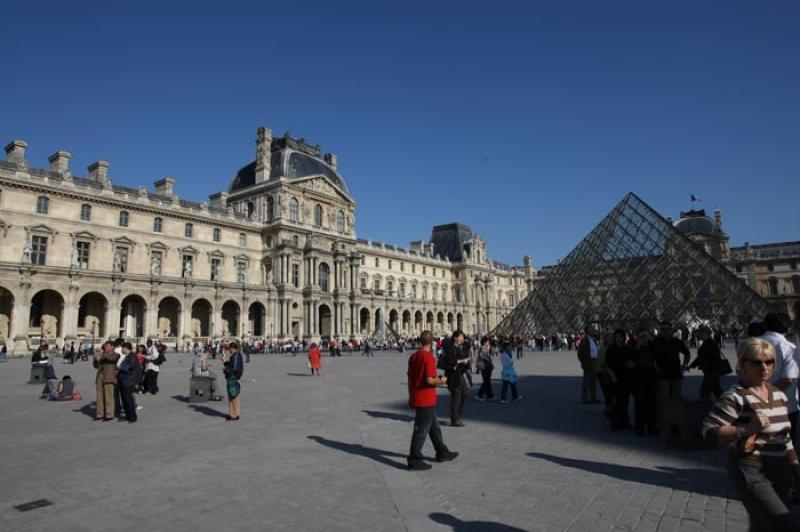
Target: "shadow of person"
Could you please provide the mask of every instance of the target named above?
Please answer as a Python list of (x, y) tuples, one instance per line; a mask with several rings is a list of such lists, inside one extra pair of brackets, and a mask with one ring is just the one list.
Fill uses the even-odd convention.
[(220, 417), (227, 418), (228, 414), (220, 412), (212, 408), (202, 405), (190, 404), (189, 406), (196, 411), (205, 415), (212, 417)]
[(78, 412), (94, 419), (96, 414), (96, 403), (92, 402), (93, 403), (88, 403), (84, 405), (80, 408), (76, 410), (73, 410), (73, 412)]
[(525, 530), (507, 525), (485, 521), (465, 521), (446, 513), (437, 512), (429, 514), (430, 518), (437, 523), (451, 527), (453, 531), (458, 532), (525, 532)]
[(350, 454), (362, 456), (391, 467), (406, 470), (408, 464), (389, 459), (388, 457), (397, 457), (406, 458), (407, 455), (390, 451), (386, 451), (357, 444), (350, 444), (324, 438), (319, 436), (310, 435), (306, 438), (313, 440), (322, 445)]
[(669, 467), (659, 467), (653, 470), (644, 468), (561, 457), (537, 452), (526, 453), (531, 457), (549, 461), (558, 465), (604, 475), (626, 481), (649, 484), (711, 496), (729, 497), (729, 483), (724, 472), (711, 469), (681, 469)]
[(172, 398), (178, 401), (186, 403), (189, 403), (190, 399), (188, 396), (178, 395), (173, 395)]
[(300, 377), (307, 377), (311, 376), (310, 373), (297, 373), (287, 372), (286, 374), (287, 376)]
[(412, 416), (405, 414), (396, 413), (390, 412), (376, 411), (370, 410), (363, 410), (363, 412), (370, 416), (375, 418), (386, 419), (397, 421), (408, 422), (413, 422), (415, 418)]

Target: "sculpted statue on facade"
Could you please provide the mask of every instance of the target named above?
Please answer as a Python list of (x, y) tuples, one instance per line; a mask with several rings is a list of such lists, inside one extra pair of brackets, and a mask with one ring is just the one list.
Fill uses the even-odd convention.
[(192, 262), (187, 260), (184, 264), (183, 273), (184, 277), (190, 279), (192, 276)]
[(72, 250), (71, 257), (71, 261), (70, 263), (72, 268), (78, 268), (79, 266), (79, 257), (77, 248), (73, 248)]
[(121, 259), (119, 253), (115, 252), (113, 258), (113, 272), (117, 273), (121, 272)]
[(23, 250), (22, 262), (26, 264), (31, 264), (32, 260), (32, 248), (29, 242), (24, 245)]
[(151, 259), (151, 266), (150, 264), (151, 275), (156, 276), (161, 275), (161, 262), (159, 257), (153, 256)]

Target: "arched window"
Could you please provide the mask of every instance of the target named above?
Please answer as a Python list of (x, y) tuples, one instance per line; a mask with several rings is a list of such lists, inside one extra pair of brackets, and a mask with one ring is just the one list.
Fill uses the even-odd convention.
[(48, 214), (49, 208), (49, 198), (45, 196), (38, 196), (37, 201), (36, 212), (40, 214)]
[(299, 201), (295, 198), (291, 198), (289, 204), (289, 213), (290, 221), (295, 222), (299, 222)]
[(322, 262), (319, 266), (319, 284), (321, 291), (325, 292), (329, 292), (329, 277), (330, 269), (326, 262)]
[(345, 219), (343, 211), (339, 210), (337, 213), (336, 222), (337, 232), (342, 233), (346, 232), (345, 231)]
[(266, 216), (267, 222), (272, 222), (274, 217), (274, 200), (272, 196), (269, 196), (267, 199)]
[(121, 211), (119, 214), (119, 226), (123, 227), (127, 227), (129, 222), (129, 213), (126, 211)]
[(255, 212), (255, 206), (253, 202), (248, 202), (246, 207), (247, 213), (248, 218), (252, 218)]
[(213, 241), (217, 243), (221, 241), (221, 230), (218, 228), (214, 228), (213, 231)]
[(80, 219), (84, 221), (90, 221), (91, 219), (91, 212), (92, 208), (91, 205), (87, 204), (83, 204), (81, 205), (80, 214)]
[(161, 233), (162, 231), (163, 226), (163, 222), (162, 218), (158, 217), (156, 217), (155, 219), (154, 217), (153, 227), (153, 231), (157, 233)]
[(317, 204), (314, 209), (314, 225), (318, 227), (322, 226), (323, 211), (321, 205)]

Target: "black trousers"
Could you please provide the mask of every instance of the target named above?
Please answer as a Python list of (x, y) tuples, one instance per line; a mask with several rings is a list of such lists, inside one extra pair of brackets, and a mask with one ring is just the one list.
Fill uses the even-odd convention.
[(622, 429), (630, 426), (628, 414), (630, 395), (631, 397), (631, 383), (626, 380), (621, 380), (616, 383), (614, 391), (614, 402), (611, 411), (611, 427), (615, 429)]
[(492, 399), (494, 395), (491, 384), (491, 380), (492, 370), (481, 370), (482, 380), (482, 384), (477, 394), (478, 397), (483, 398), (487, 398)]
[(654, 378), (647, 378), (637, 377), (634, 386), (635, 420), (635, 427), (638, 433), (644, 433), (648, 432), (653, 433), (658, 430), (657, 421), (657, 399), (658, 381)]
[(436, 415), (435, 407), (417, 407), (409, 454), (408, 459), (408, 463), (413, 465), (419, 463), (423, 460), (422, 449), (427, 438), (429, 435), (435, 449), (437, 457), (443, 455), (449, 451), (443, 440), (440, 425)]
[(468, 388), (465, 377), (461, 373), (457, 378), (459, 379), (457, 384), (449, 388), (451, 396), (450, 412), (451, 424), (461, 422), (463, 414), (464, 405), (466, 401), (468, 393)]
[(701, 399), (708, 399), (713, 394), (717, 400), (722, 395), (722, 391), (720, 382), (720, 378), (718, 375), (711, 373), (704, 373), (699, 395)]
[(133, 395), (134, 386), (125, 386), (118, 383), (118, 387), (121, 391), (121, 400), (125, 415), (129, 422), (133, 422), (137, 421), (136, 406)]
[(152, 370), (148, 370), (145, 374), (143, 387), (145, 392), (148, 392), (155, 395), (158, 391), (158, 380), (159, 372)]

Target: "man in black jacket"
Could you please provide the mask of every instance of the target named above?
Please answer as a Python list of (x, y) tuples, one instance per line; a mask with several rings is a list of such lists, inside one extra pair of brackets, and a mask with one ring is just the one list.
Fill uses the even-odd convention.
[(465, 336), (464, 331), (458, 330), (453, 333), (450, 341), (445, 344), (439, 366), (446, 373), (448, 389), (451, 395), (451, 406), (450, 410), (451, 426), (458, 427), (463, 427), (462, 417), (464, 405), (468, 394), (468, 386), (464, 375), (470, 363), (469, 351), (464, 344)]
[[(682, 398), (682, 387), (683, 373), (688, 370), (690, 359), (690, 351), (682, 340), (674, 336), (673, 328), (670, 322), (664, 321), (659, 324), (658, 336), (652, 341), (651, 345), (658, 371), (658, 403), (657, 412), (660, 425), (663, 420), (663, 409), (668, 399)], [(680, 361), (683, 354), (683, 362)]]

